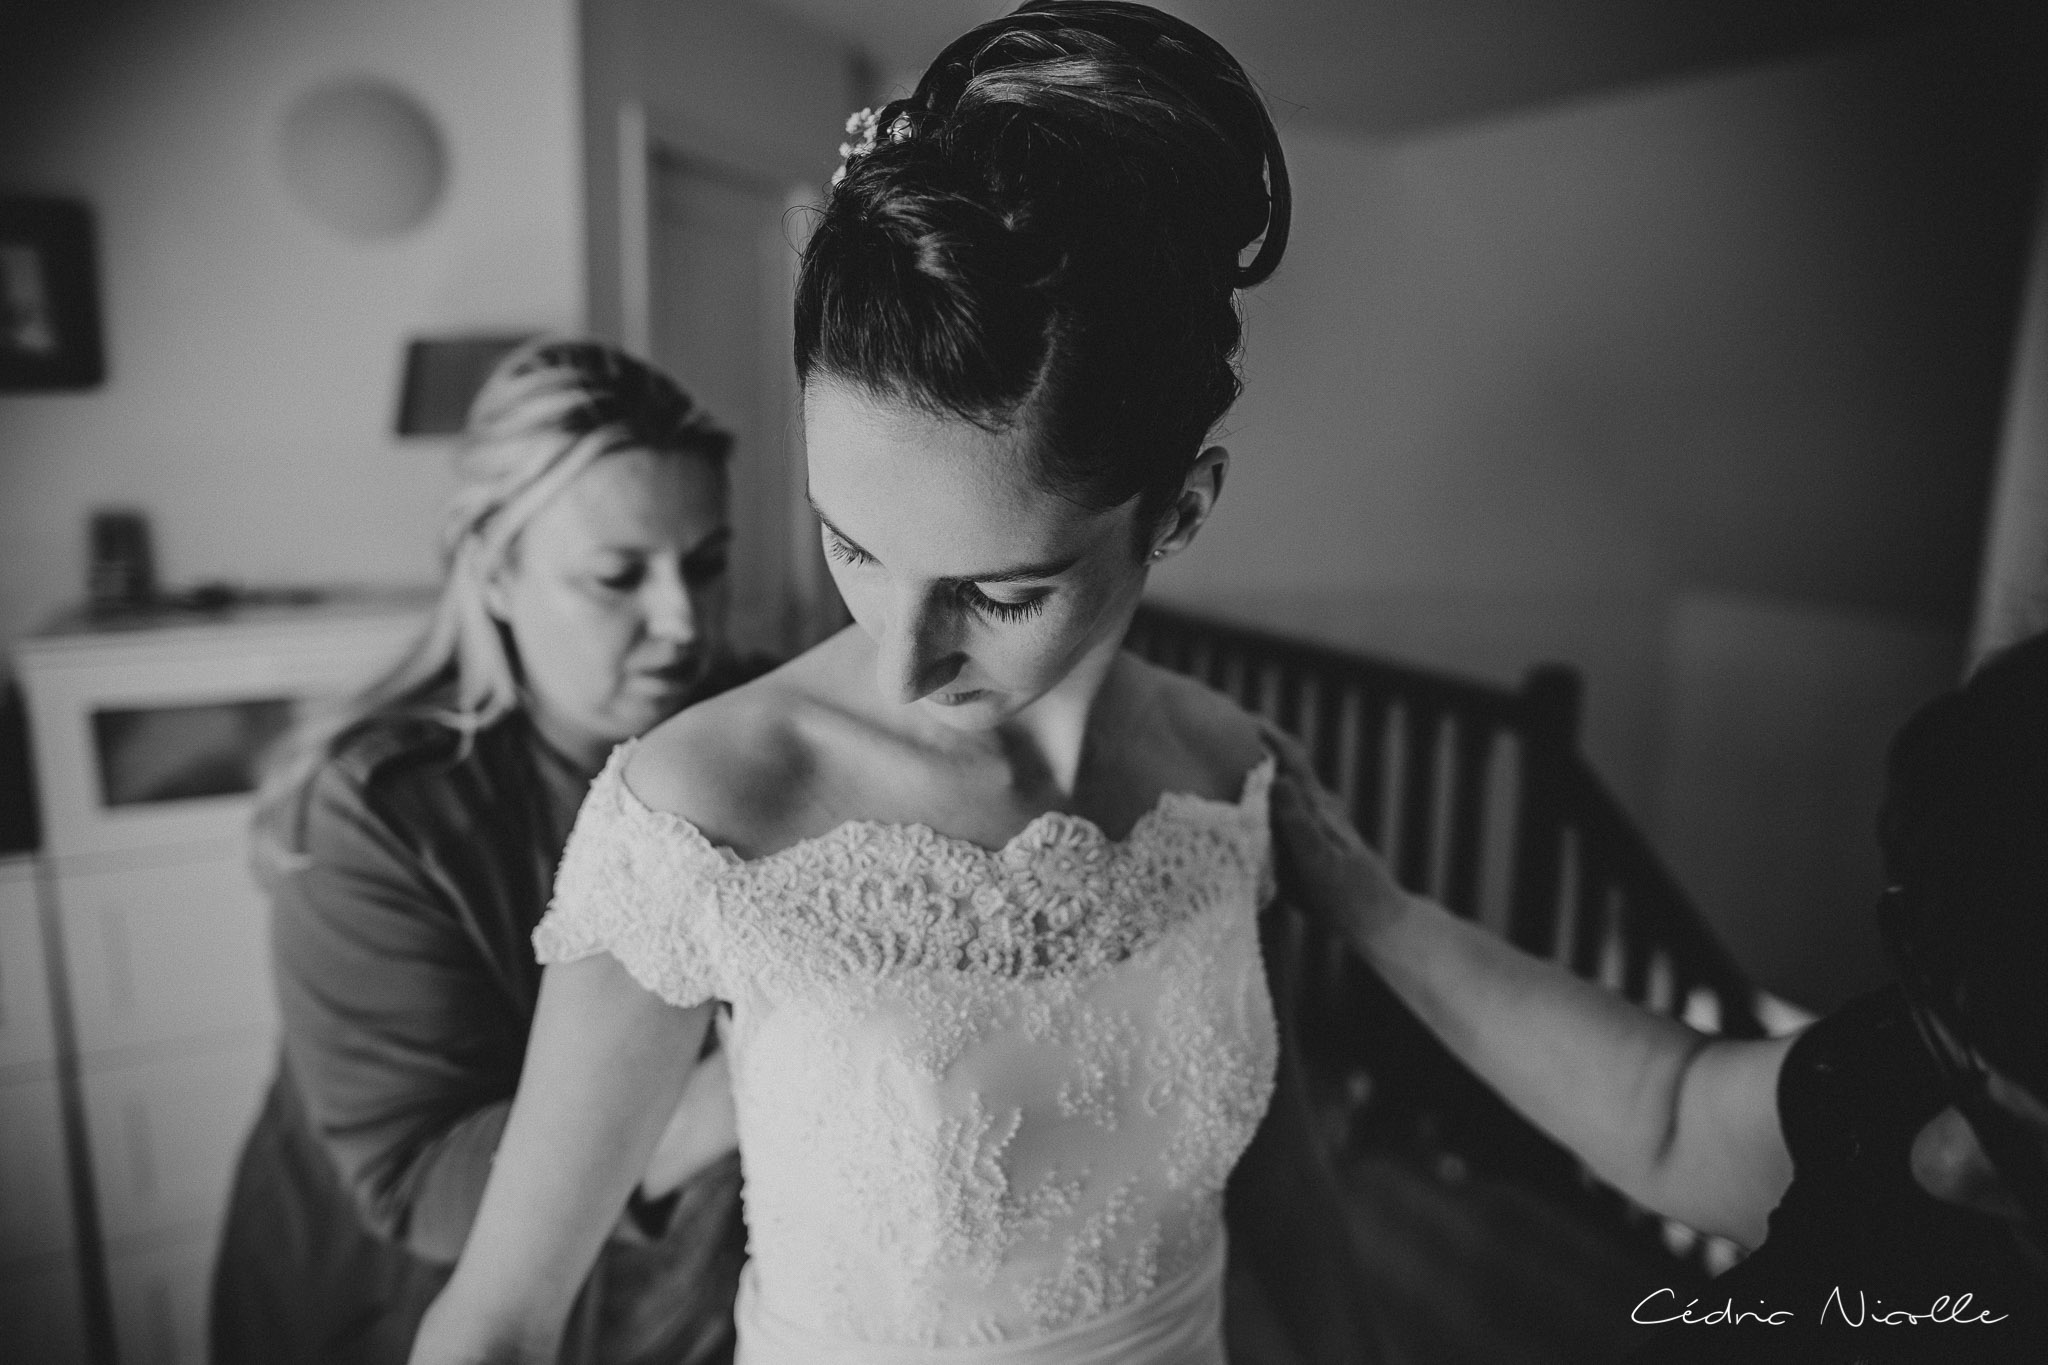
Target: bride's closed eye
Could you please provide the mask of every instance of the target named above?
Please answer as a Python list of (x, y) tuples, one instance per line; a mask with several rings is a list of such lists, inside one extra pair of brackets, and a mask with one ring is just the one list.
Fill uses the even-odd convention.
[(1017, 621), (1031, 618), (1044, 610), (1050, 593), (1049, 589), (1015, 602), (1006, 602), (989, 597), (974, 583), (963, 583), (958, 591), (963, 604), (996, 620)]
[(826, 552), (830, 557), (851, 565), (865, 565), (874, 563), (873, 557), (859, 547), (846, 540), (828, 526), (823, 528)]
[[(964, 581), (955, 589), (956, 596), (962, 605), (994, 620), (1019, 621), (1036, 616), (1044, 610), (1052, 589), (1046, 588), (1018, 601), (1006, 601), (990, 597), (976, 584)], [(826, 526), (823, 530), (826, 552), (831, 557), (852, 566), (866, 566), (876, 563), (872, 555)]]

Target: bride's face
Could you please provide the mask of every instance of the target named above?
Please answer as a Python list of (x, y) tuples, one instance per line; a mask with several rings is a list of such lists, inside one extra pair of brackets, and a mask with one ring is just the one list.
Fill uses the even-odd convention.
[(998, 726), (1074, 676), (1085, 660), (1103, 661), (1116, 650), (1146, 580), (1145, 562), (1135, 538), (1134, 503), (1099, 512), (1080, 507), (1037, 484), (1027, 436), (989, 433), (963, 420), (942, 418), (826, 380), (815, 380), (804, 395), (810, 485), (832, 574), (852, 616), (874, 643), (876, 683), (884, 699), (928, 708), (933, 717), (963, 730)]

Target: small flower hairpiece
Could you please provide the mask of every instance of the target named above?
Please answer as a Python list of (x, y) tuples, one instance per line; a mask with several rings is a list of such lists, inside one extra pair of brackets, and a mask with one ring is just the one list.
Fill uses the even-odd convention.
[[(841, 164), (831, 177), (830, 183), (835, 186), (842, 181), (853, 161), (873, 151), (883, 133), (880, 124), (880, 110), (864, 108), (849, 115), (844, 131), (855, 140), (840, 144)], [(907, 114), (899, 113), (885, 133), (890, 142), (902, 142), (910, 136), (910, 120)]]

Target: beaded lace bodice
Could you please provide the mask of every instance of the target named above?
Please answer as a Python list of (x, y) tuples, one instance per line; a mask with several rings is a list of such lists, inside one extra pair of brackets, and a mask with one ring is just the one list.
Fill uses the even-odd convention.
[(643, 986), (678, 1006), (725, 1000), (755, 1289), (767, 1311), (823, 1339), (947, 1347), (1015, 1340), (1059, 1330), (1132, 1304), (1212, 1250), (1221, 1233), (1221, 1190), (1270, 1099), (1276, 1060), (1275, 1026), (1260, 959), (1255, 914), (1271, 890), (1267, 804), (1271, 760), (1253, 770), (1237, 803), (1170, 792), (1119, 841), (1076, 815), (1043, 814), (997, 851), (913, 825), (854, 822), (759, 859), (743, 860), (676, 816), (650, 810), (625, 786), (623, 746), (591, 788), (560, 866), (552, 908), (534, 935), (544, 962), (611, 951)]

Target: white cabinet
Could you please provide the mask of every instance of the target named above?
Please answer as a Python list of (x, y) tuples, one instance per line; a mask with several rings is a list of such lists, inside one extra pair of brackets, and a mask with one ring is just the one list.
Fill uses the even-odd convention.
[(35, 862), (27, 858), (0, 859), (0, 1361), (73, 1365), (87, 1358), (80, 1304), (81, 1293), (55, 1022), (50, 1006)]
[(33, 1266), (69, 1251), (74, 1244), (60, 1096), (55, 1076), (20, 1078), (0, 1084), (0, 1250), (0, 1266), (22, 1264)]
[(269, 967), (267, 908), (246, 867), (240, 844), (198, 850), (189, 862), (168, 849), (136, 865), (63, 870), (56, 878), (56, 895), (63, 923), (79, 1051), (87, 1061), (167, 1041), (212, 1037), (232, 1042), (275, 1036), (276, 1014)]
[(199, 1365), (205, 1358), (208, 1283), (234, 1166), (276, 1062), (276, 1017), (267, 948), (267, 912), (238, 847), (200, 847), (55, 860), (47, 885), (64, 943), (75, 1050), (72, 1057), (119, 1365)]
[(248, 781), (263, 743), (281, 730), (301, 703), (349, 692), (394, 660), (419, 627), (424, 600), (413, 596), (312, 608), (267, 608), (220, 616), (142, 621), (107, 630), (76, 621), (19, 642), (15, 659), (27, 702), (45, 853), (61, 860), (131, 850), (188, 848), (241, 837), (246, 823)]
[[(141, 624), (110, 631), (73, 626), (22, 642), (16, 661), (28, 704), (46, 846), (34, 876), (0, 884), (0, 1362), (86, 1359), (85, 1303), (102, 1302), (111, 1321), (93, 1324), (123, 1365), (198, 1365), (206, 1359), (207, 1291), (233, 1169), (275, 1064), (277, 1019), (269, 956), (267, 907), (247, 867), (246, 830), (260, 751), (306, 704), (357, 688), (390, 663), (419, 628), (423, 599), (412, 597)], [(73, 1180), (89, 1183), (97, 1222), (81, 1229), (70, 1196)], [(60, 965), (56, 1012), (45, 962)]]
[(148, 1238), (214, 1236), (237, 1156), (276, 1060), (274, 1043), (266, 1037), (248, 1046), (206, 1049), (115, 1066), (86, 1066), (82, 1077), (102, 1232), (112, 1250)]
[(57, 1054), (47, 984), (47, 969), (43, 951), (34, 861), (27, 858), (0, 859), (0, 1079), (21, 1069), (48, 1068)]

